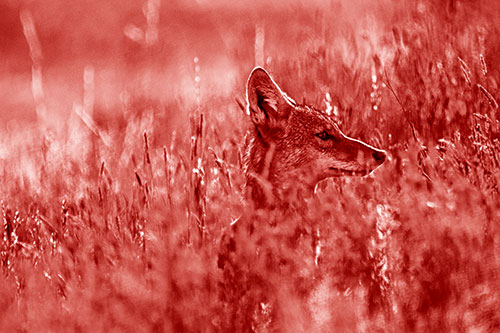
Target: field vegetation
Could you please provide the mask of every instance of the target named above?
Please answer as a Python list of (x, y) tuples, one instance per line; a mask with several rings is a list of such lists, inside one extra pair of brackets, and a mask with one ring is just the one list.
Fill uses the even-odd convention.
[[(60, 0), (38, 2), (6, 0), (0, 4), (0, 38), (2, 58), (0, 82), (0, 193), (2, 220), (0, 247), (0, 330), (6, 332), (211, 331), (356, 332), (494, 332), (500, 330), (500, 229), (500, 132), (498, 100), (500, 77), (500, 3), (462, 0), (436, 1), (290, 1), (238, 3), (227, 1), (89, 1), (70, 3)], [(246, 78), (255, 65), (264, 66), (290, 97), (331, 113), (345, 133), (388, 151), (389, 159), (369, 177), (328, 179), (319, 184), (313, 196), (304, 198), (304, 209), (299, 212), (256, 211), (242, 199), (244, 138), (251, 122), (238, 104), (244, 103)]]

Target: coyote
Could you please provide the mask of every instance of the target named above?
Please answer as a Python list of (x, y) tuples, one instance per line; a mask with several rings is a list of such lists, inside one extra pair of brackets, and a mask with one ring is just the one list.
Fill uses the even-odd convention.
[[(221, 238), (217, 266), (223, 271), (221, 285), (225, 286), (220, 295), (221, 301), (231, 306), (226, 307), (232, 311), (227, 315), (228, 331), (250, 330), (255, 331), (276, 330), (284, 303), (274, 291), (273, 282), (262, 278), (260, 270), (264, 268), (275, 274), (293, 271), (289, 255), (283, 255), (284, 249), (302, 246), (302, 235), (310, 235), (315, 265), (317, 266), (321, 250), (319, 229), (314, 230), (305, 220), (307, 215), (303, 215), (302, 205), (295, 206), (294, 202), (305, 191), (311, 191), (319, 181), (328, 177), (347, 175), (366, 175), (382, 164), (386, 157), (386, 153), (363, 142), (347, 137), (327, 114), (306, 105), (299, 105), (286, 95), (263, 68), (257, 67), (250, 74), (247, 84), (247, 111), (252, 121), (252, 126), (246, 137), (246, 149), (244, 165), (246, 176), (245, 196), (249, 197), (247, 203), (253, 203), (255, 208), (269, 209), (264, 215), (260, 209), (254, 216), (252, 210), (247, 210), (248, 215), (242, 219), (245, 223), (235, 223), (239, 218), (232, 222)], [(286, 216), (287, 223), (277, 234), (272, 231), (277, 221)], [(235, 322), (234, 318), (247, 314), (240, 322)], [(254, 223), (265, 222), (257, 229)]]
[(305, 190), (310, 192), (320, 180), (330, 177), (349, 175), (367, 175), (383, 163), (386, 157), (386, 153), (363, 142), (344, 135), (335, 122), (325, 113), (306, 105), (299, 105), (292, 99), (286, 95), (263, 68), (257, 66), (250, 74), (246, 87), (247, 111), (251, 118), (253, 125), (245, 140), (247, 144), (244, 163), (247, 181), (244, 194), (250, 197), (257, 207), (273, 207), (278, 203), (287, 201)]

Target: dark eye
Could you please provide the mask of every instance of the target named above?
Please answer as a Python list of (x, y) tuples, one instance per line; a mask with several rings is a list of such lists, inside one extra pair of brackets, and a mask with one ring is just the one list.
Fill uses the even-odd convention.
[(325, 131), (323, 131), (321, 132), (316, 134), (316, 136), (320, 138), (320, 139), (324, 141), (328, 140), (331, 136)]

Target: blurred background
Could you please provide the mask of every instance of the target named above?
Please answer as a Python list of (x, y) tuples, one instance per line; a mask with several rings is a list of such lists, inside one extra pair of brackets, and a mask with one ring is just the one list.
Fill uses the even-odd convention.
[[(381, 47), (379, 37), (392, 27), (387, 26), (405, 7), (405, 1), (379, 1), (375, 2), (355, 1), (254, 1), (250, 3), (219, 0), (215, 1), (157, 1), (110, 1), (88, 0), (69, 3), (63, 0), (33, 1), (3, 0), (0, 6), (0, 49), (2, 60), (0, 64), (0, 117), (4, 126), (12, 122), (30, 122), (36, 118), (35, 105), (32, 88), (32, 66), (35, 62), (40, 70), (39, 80), (50, 121), (55, 122), (67, 119), (74, 103), (82, 103), (85, 71), (93, 84), (95, 110), (110, 115), (123, 98), (123, 92), (139, 95), (164, 103), (181, 98), (188, 105), (196, 102), (196, 75), (200, 78), (200, 93), (212, 96), (229, 96), (236, 90), (243, 94), (245, 78), (256, 63), (271, 66), (274, 61), (300, 59), (312, 53), (320, 56), (331, 49), (341, 50), (346, 45), (325, 45), (325, 41), (332, 42), (339, 36), (366, 40), (365, 45), (375, 48)], [(361, 56), (359, 51), (353, 54), (353, 61)], [(30, 42), (35, 49), (30, 56)], [(438, 8), (446, 11), (446, 4)]]

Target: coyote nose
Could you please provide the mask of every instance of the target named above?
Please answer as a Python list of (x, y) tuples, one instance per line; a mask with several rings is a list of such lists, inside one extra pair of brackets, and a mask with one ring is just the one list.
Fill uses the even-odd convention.
[(386, 153), (383, 151), (375, 151), (372, 155), (375, 160), (380, 164), (384, 162), (386, 157)]

